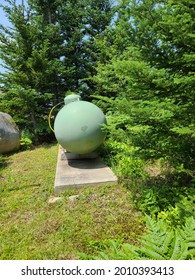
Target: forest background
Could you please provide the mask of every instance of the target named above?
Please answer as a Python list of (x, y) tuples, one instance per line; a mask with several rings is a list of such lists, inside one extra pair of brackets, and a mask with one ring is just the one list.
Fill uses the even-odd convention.
[[(169, 0), (157, 1), (153, 0), (109, 1), (95, 0), (56, 1), (46, 0), (42, 1), (28, 0), (19, 4), (13, 0), (6, 0), (7, 4), (2, 7), (11, 24), (10, 28), (0, 25), (0, 58), (6, 71), (0, 74), (0, 82), (1, 86), (0, 103), (1, 110), (11, 114), (21, 130), (21, 145), (26, 146), (54, 141), (54, 136), (48, 126), (47, 120), (50, 109), (63, 100), (65, 95), (73, 93), (80, 94), (84, 100), (92, 101), (102, 108), (107, 117), (108, 123), (106, 127), (108, 137), (100, 152), (110, 166), (114, 166), (118, 176), (123, 183), (134, 188), (134, 201), (144, 213), (169, 221), (172, 226), (183, 225), (189, 217), (194, 217), (195, 115), (195, 32), (195, 5), (193, 0)], [(146, 167), (147, 163), (159, 165), (164, 175), (148, 182)], [(147, 190), (141, 189), (148, 184)]]

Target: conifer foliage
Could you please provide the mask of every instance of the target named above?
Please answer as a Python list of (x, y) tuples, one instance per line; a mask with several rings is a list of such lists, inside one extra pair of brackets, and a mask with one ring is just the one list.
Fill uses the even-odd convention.
[(102, 32), (110, 22), (112, 15), (112, 10), (110, 1), (88, 1), (84, 0), (70, 1), (52, 1), (50, 0), (38, 1), (31, 0), (18, 2), (14, 0), (6, 0), (6, 5), (2, 7), (5, 14), (10, 21), (11, 27), (0, 26), (0, 57), (7, 71), (1, 74), (1, 79), (0, 83), (2, 88), (1, 103), (2, 110), (11, 114), (22, 129), (26, 129), (33, 133), (36, 141), (42, 140), (49, 135), (47, 120), (47, 116), (51, 107), (61, 101), (63, 101), (66, 91), (74, 91), (85, 94), (90, 90), (90, 84), (81, 80), (94, 73), (94, 68), (97, 58), (95, 54), (96, 50), (93, 45), (94, 36)]
[[(121, 1), (118, 10), (118, 16), (115, 25), (106, 31), (104, 37), (97, 38), (97, 44), (101, 50), (102, 55), (97, 68), (98, 74), (92, 79), (96, 84), (96, 95), (114, 97), (113, 105), (107, 109), (112, 124), (116, 124), (119, 117), (124, 116), (123, 123), (121, 121), (120, 128), (125, 132), (126, 142), (131, 142), (137, 149), (140, 155), (152, 158), (165, 158), (178, 168), (182, 172), (194, 170), (195, 138), (195, 73), (194, 54), (195, 6), (194, 1), (170, 1), (158, 1), (148, 0), (146, 1)], [(111, 133), (115, 130), (110, 127), (111, 135), (116, 141), (118, 136)]]

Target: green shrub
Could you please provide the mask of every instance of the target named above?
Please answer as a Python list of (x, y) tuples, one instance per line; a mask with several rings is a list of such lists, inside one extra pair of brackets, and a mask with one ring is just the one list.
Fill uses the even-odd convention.
[(23, 130), (21, 133), (20, 144), (22, 149), (27, 149), (31, 147), (33, 143), (33, 137), (31, 133), (30, 134), (29, 130)]
[(186, 217), (194, 215), (194, 207), (195, 195), (193, 183), (186, 186), (182, 184), (181, 180), (175, 180), (174, 177), (170, 180), (166, 178), (162, 178), (158, 177), (159, 178), (149, 178), (149, 180), (146, 180), (134, 190), (132, 188), (132, 198), (134, 202), (136, 207), (146, 214), (153, 216), (157, 216), (160, 211), (161, 218), (166, 216), (165, 212), (168, 211), (168, 216), (171, 217), (171, 212), (182, 219)]
[(146, 175), (146, 173), (144, 171), (144, 162), (138, 158), (133, 157), (129, 156), (125, 156), (121, 157), (120, 156), (116, 156), (116, 161), (118, 157), (118, 164), (116, 168), (118, 176), (122, 178), (123, 179), (134, 178), (132, 179), (143, 177), (147, 176)]
[(127, 142), (127, 143), (117, 141), (110, 138), (106, 142), (104, 146), (103, 150), (101, 150), (101, 154), (104, 158), (107, 164), (113, 168), (117, 176), (122, 180), (131, 180), (141, 178), (145, 178), (148, 176), (147, 175), (144, 169), (145, 164), (144, 161), (134, 155), (136, 150), (136, 148), (131, 145), (131, 144)]
[(176, 203), (175, 207), (171, 206), (168, 207), (168, 210), (162, 211), (158, 213), (158, 218), (166, 221), (166, 222), (170, 227), (174, 227), (179, 225), (183, 225), (185, 222), (186, 217), (194, 217), (195, 219), (195, 202), (194, 197), (183, 197), (180, 202)]

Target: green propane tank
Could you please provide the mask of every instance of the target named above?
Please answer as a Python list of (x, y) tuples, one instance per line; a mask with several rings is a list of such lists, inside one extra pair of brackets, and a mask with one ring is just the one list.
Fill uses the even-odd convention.
[(76, 154), (86, 154), (95, 151), (102, 143), (106, 137), (106, 133), (102, 131), (101, 124), (106, 124), (106, 120), (105, 116), (101, 110), (95, 105), (89, 102), (80, 100), (80, 96), (75, 94), (65, 97), (65, 106), (60, 110), (55, 119), (54, 126), (54, 131), (56, 138), (61, 146), (69, 152)]

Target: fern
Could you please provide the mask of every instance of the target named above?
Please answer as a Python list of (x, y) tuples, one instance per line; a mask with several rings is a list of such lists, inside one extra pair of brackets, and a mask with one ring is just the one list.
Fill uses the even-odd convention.
[(185, 239), (188, 243), (190, 246), (195, 247), (195, 219), (192, 217), (191, 217), (186, 220), (185, 226), (183, 226), (181, 230), (180, 228), (179, 230), (181, 237), (185, 238)]
[(144, 254), (145, 255), (150, 256), (151, 259), (166, 259), (166, 255), (168, 251), (171, 241), (172, 243), (173, 237), (173, 232), (166, 232), (168, 233), (161, 235), (158, 239), (158, 235), (151, 233), (152, 234), (145, 236), (143, 239), (142, 237), (141, 244), (144, 246), (140, 248), (140, 252)]
[(144, 257), (148, 257), (150, 259), (166, 259), (164, 260), (170, 259), (175, 260), (188, 259), (189, 251), (195, 248), (195, 221), (193, 217), (188, 218), (186, 221), (185, 226), (181, 228), (171, 229), (167, 226), (166, 222), (161, 220), (157, 221), (147, 216), (147, 226), (149, 227), (149, 231), (140, 241), (142, 245), (140, 252)]
[(183, 229), (178, 229), (180, 235), (183, 240), (185, 240), (188, 246), (188, 259), (195, 259), (195, 219), (193, 217), (189, 217), (186, 221), (185, 226), (181, 228)]
[(169, 252), (169, 259), (174, 260), (185, 259), (187, 255), (187, 251), (188, 247), (186, 243), (184, 242), (183, 241), (178, 232), (177, 230), (175, 233), (175, 237), (173, 239), (172, 245)]
[(128, 244), (124, 244), (120, 246), (114, 243), (116, 242), (111, 242), (109, 247), (105, 250), (99, 253), (100, 254), (92, 259), (103, 259), (107, 260), (111, 259), (122, 260), (134, 259), (139, 260), (147, 259), (160, 260), (176, 260), (195, 259), (195, 220), (193, 217), (187, 218), (184, 226), (172, 229), (167, 225), (165, 221), (161, 220), (156, 220), (146, 215), (146, 222), (148, 229), (147, 233), (140, 239), (141, 246), (135, 246)]

